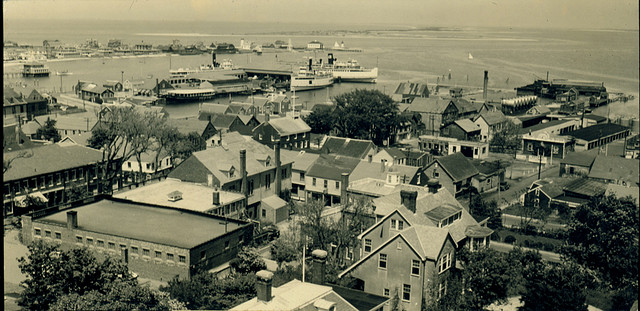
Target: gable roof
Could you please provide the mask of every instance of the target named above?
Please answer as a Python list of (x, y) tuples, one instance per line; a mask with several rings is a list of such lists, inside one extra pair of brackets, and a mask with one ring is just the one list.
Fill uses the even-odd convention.
[(203, 103), (200, 105), (199, 112), (201, 114), (205, 113), (212, 114), (223, 114), (231, 112), (231, 110), (228, 105), (219, 104), (215, 103)]
[[(16, 180), (33, 176), (47, 174), (67, 169), (75, 168), (96, 163), (102, 161), (102, 152), (94, 149), (78, 145), (71, 145), (65, 146), (57, 144), (52, 144), (30, 149), (28, 152), (33, 155), (25, 158), (20, 158), (13, 161), (10, 169), (3, 174), (4, 181)], [(15, 157), (19, 151), (13, 151), (4, 153), (2, 158), (6, 159)]]
[[(557, 126), (563, 124), (567, 123), (565, 124), (568, 126), (575, 122), (575, 120), (566, 119), (564, 120), (552, 120), (548, 122), (538, 124), (528, 127), (519, 129), (519, 134), (527, 134), (542, 130), (551, 127)], [(563, 135), (565, 134), (560, 134)]]
[(320, 155), (318, 154), (307, 152), (303, 150), (301, 151), (297, 151), (282, 149), (281, 152), (281, 156), (294, 163), (293, 164), (292, 169), (298, 171), (306, 172), (317, 159)]
[(440, 164), (445, 171), (453, 180), (455, 182), (477, 175), (479, 172), (469, 159), (459, 152), (454, 154), (442, 157), (434, 160), (429, 166), (436, 162)]
[(579, 178), (567, 184), (563, 188), (563, 190), (582, 195), (590, 197), (596, 196), (605, 192), (605, 184), (599, 181), (593, 179), (583, 178)]
[(551, 111), (547, 106), (541, 105), (536, 105), (527, 110), (527, 113), (533, 113), (534, 111), (538, 113), (536, 114), (547, 114), (551, 112)]
[(181, 134), (186, 135), (192, 132), (196, 132), (198, 135), (202, 135), (206, 129), (210, 122), (206, 120), (200, 120), (194, 117), (189, 117), (182, 119), (167, 119), (168, 125), (176, 127)]
[(406, 183), (409, 183), (418, 172), (420, 168), (413, 166), (397, 165), (385, 166), (384, 163), (376, 162), (369, 162), (366, 160), (362, 160), (357, 165), (352, 172), (349, 177), (350, 182), (368, 178), (372, 178), (380, 180), (386, 180), (389, 174), (394, 174), (400, 176), (401, 178), (405, 177), (407, 178)]
[[(12, 124), (8, 125), (3, 125), (3, 152), (8, 152), (12, 150), (21, 150), (31, 148), (35, 146), (28, 136), (20, 129), (19, 129), (17, 124)], [(20, 140), (19, 144), (17, 140), (18, 136)]]
[(318, 158), (307, 171), (307, 176), (323, 178), (333, 180), (340, 180), (342, 173), (347, 173), (351, 174), (360, 161), (358, 158), (348, 157), (338, 155), (320, 154)]
[[(450, 105), (454, 105), (450, 99), (444, 99), (437, 97), (433, 98), (433, 97), (428, 98), (418, 97), (413, 100), (407, 109), (407, 111), (421, 113), (429, 113), (440, 114), (444, 112)], [(458, 110), (457, 106), (455, 109)]]
[(70, 130), (91, 131), (98, 121), (97, 116), (84, 113), (80, 114), (58, 115), (46, 115), (38, 116), (33, 119), (43, 127), (48, 119), (54, 120), (56, 121), (55, 128), (59, 130)]
[[(237, 115), (221, 114), (216, 114), (212, 116), (211, 122), (217, 130), (218, 129), (229, 129), (230, 127), (237, 118), (239, 121), (239, 117)], [(240, 122), (242, 122), (241, 119)]]
[(499, 110), (495, 110), (497, 111), (484, 111), (479, 114), (474, 120), (474, 122), (480, 118), (483, 118), (489, 125), (493, 125), (505, 122), (508, 120), (504, 114)]
[(397, 87), (394, 93), (397, 94), (408, 95), (412, 96), (425, 97), (429, 97), (429, 91), (427, 83), (419, 83), (401, 82)]
[(591, 141), (607, 136), (628, 130), (628, 128), (624, 126), (612, 123), (605, 123), (601, 124), (598, 124), (569, 132), (559, 135), (571, 136), (577, 139), (583, 139), (581, 140)]
[(382, 150), (379, 152), (386, 151), (393, 159), (403, 158), (407, 157), (407, 156), (406, 152), (401, 150), (401, 149), (394, 147), (390, 147)]
[(461, 129), (468, 133), (474, 131), (478, 131), (482, 130), (474, 123), (469, 119), (460, 119), (462, 120), (458, 120), (454, 121), (454, 124), (458, 125)]
[(619, 157), (611, 156), (598, 155), (595, 159), (588, 175), (588, 177), (608, 180), (623, 181), (634, 183), (636, 185), (640, 184), (639, 169), (639, 163), (637, 159), (628, 159)]
[(372, 141), (331, 136), (327, 136), (323, 144), (321, 149), (321, 153), (326, 153), (345, 156), (349, 157), (360, 158), (364, 158), (371, 148), (376, 148)]
[(272, 126), (281, 136), (310, 132), (311, 128), (307, 124), (302, 118), (296, 118), (296, 119), (288, 117), (274, 119), (262, 124), (268, 124)]
[(590, 168), (594, 161), (597, 155), (591, 152), (585, 151), (580, 152), (568, 152), (565, 156), (565, 158), (561, 160), (560, 164), (566, 164), (578, 166), (586, 167)]

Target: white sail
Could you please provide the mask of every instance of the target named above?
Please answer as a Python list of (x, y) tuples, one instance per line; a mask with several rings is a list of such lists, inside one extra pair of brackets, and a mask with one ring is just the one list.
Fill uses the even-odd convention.
[(473, 57), (471, 53), (468, 53), (468, 59), (471, 60), (473, 59)]

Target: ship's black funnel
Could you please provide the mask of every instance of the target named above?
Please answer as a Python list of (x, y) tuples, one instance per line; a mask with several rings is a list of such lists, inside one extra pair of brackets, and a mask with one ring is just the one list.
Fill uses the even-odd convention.
[(308, 70), (310, 70), (311, 72), (312, 68), (312, 61), (314, 61), (310, 58), (309, 57), (308, 64)]
[(334, 64), (334, 60), (333, 53), (328, 53), (328, 63), (329, 65), (333, 65)]

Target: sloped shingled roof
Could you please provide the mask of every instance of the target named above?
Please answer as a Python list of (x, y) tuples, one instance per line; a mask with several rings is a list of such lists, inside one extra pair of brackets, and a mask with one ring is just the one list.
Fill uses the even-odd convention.
[(614, 134), (622, 132), (629, 129), (626, 127), (621, 125), (610, 123), (605, 123), (603, 124), (598, 124), (580, 129), (570, 132), (562, 134), (560, 135), (571, 136), (577, 139), (583, 139), (581, 140), (591, 141)]
[[(11, 164), (11, 168), (3, 174), (4, 181), (14, 180), (45, 174), (96, 163), (102, 160), (102, 152), (94, 149), (78, 145), (72, 145), (64, 146), (57, 144), (52, 144), (34, 148), (29, 150), (32, 156), (15, 160)], [(3, 158), (6, 159), (15, 157), (19, 151), (9, 152), (3, 154)]]
[(450, 99), (434, 98), (415, 98), (409, 106), (407, 111), (421, 113), (443, 113), (446, 109), (452, 103)]
[(639, 171), (639, 163), (637, 159), (627, 159), (619, 157), (607, 156), (600, 155), (596, 157), (588, 176), (591, 178), (595, 178), (609, 180), (616, 180), (629, 182), (637, 184), (640, 182)]
[(429, 95), (429, 90), (427, 84), (419, 83), (415, 83), (403, 82), (399, 84), (394, 93), (396, 94), (400, 94), (414, 96), (423, 97), (421, 96), (428, 97)]
[(198, 135), (202, 135), (210, 122), (205, 120), (201, 120), (191, 117), (193, 118), (177, 119), (167, 119), (167, 123), (171, 126), (175, 126), (181, 134), (187, 135), (192, 132), (196, 132)]
[(355, 168), (360, 163), (360, 159), (356, 158), (336, 155), (321, 154), (315, 162), (311, 166), (307, 172), (307, 176), (317, 177), (334, 180), (340, 180), (342, 173), (347, 173), (351, 174)]
[(474, 166), (470, 160), (461, 153), (457, 153), (450, 155), (436, 159), (435, 161), (439, 163), (442, 167), (452, 178), (456, 182), (473, 176), (479, 173), (475, 166)]
[(328, 136), (325, 141), (321, 148), (321, 152), (357, 158), (363, 158), (368, 153), (370, 149), (375, 147), (372, 141), (368, 140), (364, 140), (347, 138)]
[(288, 117), (282, 117), (284, 118), (279, 118), (268, 121), (268, 124), (272, 126), (280, 135), (290, 135), (294, 134), (310, 132), (311, 128), (307, 124), (305, 121), (300, 118), (295, 119)]

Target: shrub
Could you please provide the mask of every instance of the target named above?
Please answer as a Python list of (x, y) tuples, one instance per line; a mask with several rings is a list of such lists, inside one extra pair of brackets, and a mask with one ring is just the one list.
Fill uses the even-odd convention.
[(516, 238), (512, 235), (509, 235), (504, 238), (504, 242), (507, 243), (512, 244), (516, 242)]
[(548, 242), (544, 243), (543, 244), (543, 248), (545, 251), (549, 251), (551, 252), (555, 251), (555, 247), (552, 243)]
[(534, 246), (531, 244), (533, 244), (532, 242), (528, 240), (524, 240), (523, 242), (523, 246), (526, 247), (530, 247)]

